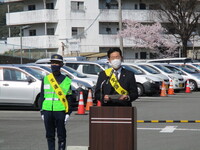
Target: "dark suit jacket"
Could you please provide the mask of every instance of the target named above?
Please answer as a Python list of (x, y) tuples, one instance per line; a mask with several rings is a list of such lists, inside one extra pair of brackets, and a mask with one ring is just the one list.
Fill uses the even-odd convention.
[(128, 91), (130, 99), (129, 100), (119, 101), (121, 100), (115, 101), (110, 101), (106, 103), (105, 104), (103, 99), (105, 94), (106, 95), (110, 95), (117, 94), (113, 87), (111, 85), (109, 81), (106, 84), (105, 80), (109, 79), (108, 78), (105, 73), (105, 71), (100, 72), (97, 83), (95, 91), (95, 100), (101, 100), (102, 106), (132, 106), (131, 103), (133, 101), (137, 99), (138, 97), (137, 85), (135, 79), (134, 73), (123, 68), (122, 68), (120, 77), (119, 82), (122, 87)]

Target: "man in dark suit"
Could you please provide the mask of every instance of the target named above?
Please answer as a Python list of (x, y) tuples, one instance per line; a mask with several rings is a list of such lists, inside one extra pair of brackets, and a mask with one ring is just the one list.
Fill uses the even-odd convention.
[(107, 51), (108, 60), (112, 67), (112, 68), (107, 69), (104, 71), (100, 72), (97, 83), (95, 93), (95, 100), (100, 100), (102, 104), (102, 106), (132, 106), (131, 102), (137, 99), (138, 97), (137, 85), (135, 79), (134, 73), (131, 72), (121, 67), (121, 63), (123, 59), (121, 50), (118, 48), (110, 48), (108, 52)]

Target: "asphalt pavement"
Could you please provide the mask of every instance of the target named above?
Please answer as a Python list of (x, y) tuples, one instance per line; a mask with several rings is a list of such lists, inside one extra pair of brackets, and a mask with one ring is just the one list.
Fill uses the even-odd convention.
[[(47, 145), (45, 137), (45, 132), (43, 122), (40, 117), (40, 112), (30, 109), (22, 110), (24, 109), (10, 109), (8, 108), (4, 109), (0, 108), (0, 150), (47, 150)], [(199, 150), (200, 144), (199, 140), (200, 138), (200, 123), (137, 123), (137, 150)], [(185, 120), (183, 121), (192, 120), (200, 120), (200, 92), (195, 92), (191, 93), (178, 93), (165, 97), (140, 97), (137, 101), (133, 102), (133, 106), (137, 107), (137, 120)], [(89, 145), (89, 115), (75, 115), (76, 112), (73, 112), (67, 124), (67, 140), (68, 150), (86, 150)]]

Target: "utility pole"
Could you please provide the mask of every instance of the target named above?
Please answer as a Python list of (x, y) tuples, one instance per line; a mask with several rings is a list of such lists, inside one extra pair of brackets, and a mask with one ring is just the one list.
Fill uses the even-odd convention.
[[(122, 6), (121, 8), (122, 4), (121, 6), (121, 0), (118, 0), (118, 4), (119, 16), (119, 32), (122, 31)], [(122, 52), (123, 55), (123, 39), (120, 35), (119, 40), (120, 44), (120, 48)]]

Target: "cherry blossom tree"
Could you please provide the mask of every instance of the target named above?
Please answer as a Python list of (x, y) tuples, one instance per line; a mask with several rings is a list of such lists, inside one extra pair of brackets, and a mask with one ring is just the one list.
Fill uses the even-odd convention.
[(172, 35), (171, 37), (168, 35), (164, 33), (166, 33), (166, 29), (162, 27), (160, 23), (155, 23), (150, 25), (148, 24), (142, 24), (138, 22), (136, 22), (132, 20), (125, 20), (123, 21), (124, 25), (124, 29), (120, 32), (119, 32), (118, 36), (120, 36), (132, 42), (133, 44), (133, 48), (143, 48), (150, 49), (150, 51), (156, 58), (173, 57), (178, 54), (177, 48), (178, 46), (174, 37)]

